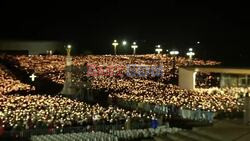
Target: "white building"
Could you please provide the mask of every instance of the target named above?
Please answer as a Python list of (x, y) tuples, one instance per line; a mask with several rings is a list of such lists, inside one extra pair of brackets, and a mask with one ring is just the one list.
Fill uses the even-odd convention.
[(179, 82), (178, 82), (180, 87), (186, 89), (194, 89), (196, 84), (196, 73), (198, 72), (213, 73), (217, 73), (221, 74), (220, 77), (220, 87), (232, 87), (230, 86), (237, 87), (246, 87), (250, 86), (250, 69), (244, 68), (234, 68), (214, 67), (203, 67), (197, 66), (199, 67), (183, 67), (179, 68)]

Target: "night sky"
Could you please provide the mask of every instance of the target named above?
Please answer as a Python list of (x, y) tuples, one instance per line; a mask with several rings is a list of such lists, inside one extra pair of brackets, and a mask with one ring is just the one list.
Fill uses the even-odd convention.
[[(208, 3), (196, 1), (181, 2), (176, 0), (171, 0), (166, 2), (150, 1), (152, 2), (142, 1), (124, 1), (120, 0), (112, 1), (93, 2), (81, 1), (73, 2), (73, 0), (64, 2), (59, 0), (53, 2), (37, 1), (22, 1), (10, 2), (6, 0), (0, 0), (0, 40), (57, 40), (72, 43), (79, 53), (91, 52), (95, 54), (113, 53), (111, 44), (114, 39), (121, 40), (125, 39), (129, 42), (137, 41), (139, 46), (138, 53), (153, 53), (155, 44), (161, 44), (165, 50), (175, 48), (180, 50), (184, 54), (190, 46), (198, 53), (198, 57), (221, 60), (231, 65), (238, 64), (249, 66), (248, 60), (250, 60), (249, 31), (250, 20), (248, 4), (237, 1), (230, 3), (226, 1), (221, 3), (213, 2)], [(122, 50), (131, 53), (130, 46)], [(197, 40), (202, 43), (197, 45)]]

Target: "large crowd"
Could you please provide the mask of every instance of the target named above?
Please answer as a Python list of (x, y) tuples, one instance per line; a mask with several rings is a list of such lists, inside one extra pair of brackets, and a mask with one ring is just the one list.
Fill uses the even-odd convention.
[(113, 98), (121, 98), (127, 101), (132, 101), (148, 103), (159, 105), (173, 105), (179, 108), (182, 108), (195, 110), (199, 109), (203, 110), (216, 112), (217, 111), (230, 111), (228, 112), (236, 111), (240, 111), (242, 107), (243, 103), (239, 99), (232, 95), (228, 95), (226, 92), (222, 93), (218, 91), (211, 93), (202, 89), (191, 90), (181, 89), (177, 85), (168, 84), (168, 85), (150, 80), (146, 80), (136, 79), (131, 80), (108, 78), (102, 79), (104, 78), (98, 78), (93, 81), (93, 86), (98, 87), (110, 89), (111, 94), (109, 95)]
[[(165, 82), (178, 76), (178, 67), (190, 65), (216, 65), (220, 63), (215, 61), (194, 60), (190, 61), (189, 59), (182, 57), (174, 58), (169, 56), (153, 55), (147, 55), (137, 56), (136, 58), (129, 56), (95, 56), (91, 55), (87, 56), (75, 56), (72, 61), (74, 66), (79, 66), (85, 63), (94, 64), (98, 66), (104, 66), (115, 65), (126, 66), (127, 64), (150, 65), (148, 66), (157, 65), (163, 65), (163, 75), (158, 79), (150, 79), (143, 77), (138, 77), (134, 78), (126, 77), (125, 71), (123, 72), (125, 77), (113, 77), (105, 76), (93, 77), (92, 82), (92, 87), (96, 89), (103, 88), (108, 89), (112, 98), (121, 98), (130, 101), (134, 101), (164, 105), (173, 105), (179, 108), (185, 108), (194, 110), (198, 108), (203, 110), (216, 111), (230, 111), (239, 110), (242, 104), (234, 96), (228, 95), (225, 93), (208, 93), (208, 91), (198, 90), (187, 90), (181, 89), (177, 86)], [(41, 76), (46, 77), (55, 82), (63, 84), (64, 80), (65, 56), (51, 55), (41, 56), (43, 55), (31, 55), (29, 56), (6, 56), (7, 60), (15, 64), (19, 67), (27, 71), (27, 72), (32, 71)], [(175, 60), (175, 66), (172, 65)], [(172, 72), (174, 66), (175, 67), (174, 72)], [(208, 80), (211, 78), (208, 74)]]
[(32, 87), (30, 85), (26, 84), (23, 83), (19, 80), (7, 69), (2, 65), (0, 65), (0, 95), (7, 94), (13, 92), (21, 91), (24, 90), (28, 91), (31, 90)]
[[(168, 82), (173, 79), (175, 79), (178, 75), (178, 67), (182, 66), (193, 65), (216, 65), (221, 63), (214, 61), (207, 60), (209, 61), (199, 60), (198, 59), (190, 61), (190, 60), (184, 57), (179, 57), (175, 59), (175, 68), (173, 68), (173, 64), (174, 58), (169, 56), (157, 56), (150, 54), (147, 55), (139, 56), (135, 59), (130, 56), (96, 56), (92, 55), (84, 56), (73, 56), (72, 61), (74, 66), (78, 66), (82, 65), (86, 63), (93, 64), (97, 66), (95, 72), (100, 66), (104, 68), (108, 66), (112, 66), (116, 65), (124, 68), (123, 73), (126, 76), (126, 69), (128, 64), (146, 65), (153, 66), (157, 65), (162, 66), (162, 74), (160, 81), (164, 82)], [(23, 55), (19, 56), (7, 56), (3, 57), (14, 65), (19, 68), (25, 70), (30, 73), (35, 73), (41, 77), (47, 78), (59, 84), (63, 84), (65, 79), (64, 72), (65, 64), (65, 56), (55, 55), (48, 55), (44, 56), (40, 55), (31, 55), (27, 56)]]
[(242, 88), (244, 87), (232, 87), (228, 88), (230, 87), (220, 88), (216, 87), (212, 87), (210, 88), (206, 88), (208, 89), (202, 88), (196, 88), (196, 91), (203, 92), (210, 94), (213, 94), (228, 95), (238, 99), (241, 98), (243, 98), (249, 95), (250, 91), (250, 87)]
[(82, 102), (59, 96), (54, 97), (48, 96), (37, 95), (17, 96), (10, 95), (6, 96), (0, 96), (0, 125), (8, 129), (11, 128), (31, 129), (39, 127), (48, 127), (55, 128), (71, 126), (79, 126), (89, 124), (100, 123), (113, 123), (119, 120), (125, 120), (128, 118), (144, 117), (147, 114), (141, 114), (134, 111), (128, 111), (114, 107), (110, 106), (105, 108), (97, 104), (92, 106)]
[[(191, 90), (181, 89), (172, 82), (178, 78), (178, 68), (182, 66), (193, 65), (216, 65), (220, 62), (212, 61), (205, 61), (195, 59), (191, 61), (187, 58), (182, 57), (174, 58), (169, 56), (153, 55), (144, 55), (135, 57), (127, 56), (106, 56), (108, 55), (98, 56), (90, 55), (88, 56), (74, 56), (72, 61), (74, 66), (80, 66), (86, 63), (91, 64), (105, 68), (111, 65), (124, 66), (123, 77), (117, 76), (113, 77), (107, 76), (103, 76), (91, 77), (91, 87), (95, 89), (106, 89), (109, 93), (109, 97), (113, 100), (120, 99), (127, 101), (164, 106), (173, 106), (180, 109), (199, 110), (215, 112), (220, 111), (227, 112), (242, 111), (243, 102), (238, 98), (242, 95), (250, 91), (242, 88), (208, 89), (200, 89)], [(57, 128), (66, 126), (79, 125), (96, 122), (113, 122), (121, 119), (141, 117), (150, 118), (148, 115), (141, 114), (134, 111), (127, 111), (113, 107), (109, 107), (105, 108), (99, 105), (91, 106), (85, 103), (58, 96), (54, 97), (49, 96), (35, 95), (20, 96), (14, 95), (6, 95), (7, 93), (20, 90), (31, 89), (29, 85), (22, 83), (18, 80), (4, 67), (0, 66), (0, 125), (9, 128), (35, 128), (38, 126), (44, 126), (48, 127), (52, 126)], [(64, 72), (65, 66), (65, 56), (51, 55), (41, 56), (43, 55), (15, 56), (7, 56), (0, 58), (12, 64), (19, 69), (24, 70), (28, 73), (34, 73), (39, 77), (44, 77), (56, 83), (63, 84), (65, 80)], [(130, 77), (126, 76), (126, 65), (131, 64), (154, 66), (163, 66), (162, 71), (163, 75), (158, 78), (150, 77)], [(202, 87), (210, 82), (201, 82)], [(212, 78), (208, 76), (208, 80)]]
[(194, 87), (199, 88), (204, 88), (219, 87), (220, 85), (220, 74), (218, 73), (211, 73), (197, 72), (196, 75), (196, 86)]

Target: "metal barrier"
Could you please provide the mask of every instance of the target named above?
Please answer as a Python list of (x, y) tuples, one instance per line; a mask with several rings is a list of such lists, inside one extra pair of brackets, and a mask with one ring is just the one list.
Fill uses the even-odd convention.
[(180, 109), (173, 105), (158, 105), (149, 103), (145, 103), (133, 101), (126, 101), (122, 99), (117, 99), (116, 105), (125, 109), (131, 109), (140, 111), (145, 112), (150, 112), (166, 116), (170, 118), (179, 118), (192, 120), (201, 121), (207, 121), (212, 122), (214, 118), (215, 114), (214, 112), (206, 111), (198, 109), (196, 111), (187, 109)]

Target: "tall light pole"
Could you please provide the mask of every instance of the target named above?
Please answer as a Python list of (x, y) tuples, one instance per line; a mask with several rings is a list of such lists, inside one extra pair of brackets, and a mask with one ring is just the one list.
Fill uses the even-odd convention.
[(66, 95), (71, 95), (76, 94), (76, 90), (77, 91), (73, 85), (72, 80), (72, 58), (71, 53), (72, 47), (70, 44), (66, 46), (67, 55), (66, 58), (65, 76), (65, 80), (63, 90), (62, 88), (61, 94)]
[(173, 56), (177, 56), (179, 53), (179, 51), (173, 50), (171, 52), (170, 50), (170, 55)]
[(176, 60), (176, 56), (179, 55), (179, 51), (175, 50), (171, 50), (173, 51), (170, 51), (170, 55), (173, 56), (173, 70), (175, 68)]
[(168, 48), (167, 50), (166, 48), (166, 54), (170, 53), (169, 52)]
[(122, 50), (123, 54), (126, 54), (127, 52), (127, 44), (128, 44), (126, 40), (124, 40), (122, 41), (123, 51)]
[(137, 54), (136, 53), (136, 48), (138, 48), (138, 44), (137, 46), (136, 42), (133, 42), (132, 46), (131, 44), (131, 48), (133, 48), (133, 55)]
[(162, 51), (162, 49), (160, 45), (157, 45), (155, 50), (159, 55)]
[(118, 40), (114, 40), (112, 44), (114, 47), (114, 54), (117, 55), (116, 51), (116, 47), (120, 44), (116, 41)]
[(188, 57), (189, 55), (189, 60), (191, 61), (193, 56), (196, 54), (194, 53), (192, 48), (189, 48), (189, 50), (186, 54)]
[[(199, 58), (200, 57), (203, 58), (205, 54), (206, 54), (204, 48), (203, 50), (201, 41), (196, 41), (194, 44), (194, 45), (196, 49), (197, 50), (195, 50), (197, 54)], [(199, 53), (197, 53), (197, 52), (198, 52)]]
[(72, 46), (69, 44), (68, 44), (66, 49), (67, 51), (67, 56), (70, 57), (71, 50)]

